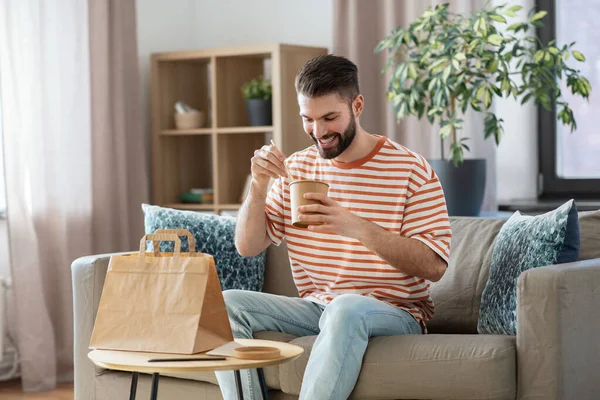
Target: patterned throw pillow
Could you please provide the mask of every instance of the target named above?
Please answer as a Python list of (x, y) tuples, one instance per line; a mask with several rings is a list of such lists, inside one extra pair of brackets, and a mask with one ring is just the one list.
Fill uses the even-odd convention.
[[(239, 289), (257, 291), (261, 291), (263, 286), (266, 255), (266, 251), (255, 257), (242, 257), (236, 250), (234, 240), (235, 218), (231, 217), (203, 214), (192, 211), (184, 211), (143, 204), (145, 232), (152, 233), (159, 229), (187, 229), (194, 235), (196, 251), (211, 254), (214, 258), (220, 281), (223, 290), (230, 289)], [(165, 252), (173, 252), (173, 242), (161, 242), (160, 249)], [(182, 251), (188, 251), (187, 239), (182, 238)], [(149, 249), (153, 245), (149, 244)]]
[(524, 216), (517, 211), (503, 226), (499, 232), (494, 246), (488, 281), (483, 291), (478, 322), (478, 332), (488, 334), (501, 334), (516, 335), (517, 280), (520, 274), (529, 269), (539, 267), (577, 261), (580, 245), (580, 235), (577, 210), (574, 201), (570, 200), (558, 208), (545, 214), (536, 216)]

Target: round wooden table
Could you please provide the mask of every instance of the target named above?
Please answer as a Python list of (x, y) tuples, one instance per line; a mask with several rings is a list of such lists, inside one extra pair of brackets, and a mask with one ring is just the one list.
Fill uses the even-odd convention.
[(303, 352), (303, 347), (282, 342), (252, 339), (236, 339), (235, 341), (244, 346), (266, 346), (279, 348), (281, 354), (279, 358), (262, 360), (239, 359), (227, 356), (225, 360), (149, 362), (150, 359), (171, 358), (191, 358), (202, 357), (204, 354), (185, 355), (105, 350), (93, 350), (88, 355), (94, 364), (107, 369), (133, 372), (130, 393), (130, 400), (135, 399), (137, 387), (138, 373), (152, 373), (152, 381), (151, 400), (157, 400), (158, 385), (160, 373), (211, 372), (229, 370), (234, 370), (238, 399), (243, 400), (240, 372), (241, 369), (257, 369), (262, 394), (265, 400), (269, 397), (264, 377), (263, 367), (281, 364), (299, 357)]

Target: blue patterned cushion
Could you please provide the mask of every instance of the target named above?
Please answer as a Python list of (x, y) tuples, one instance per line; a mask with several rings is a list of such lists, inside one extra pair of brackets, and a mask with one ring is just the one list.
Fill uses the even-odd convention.
[[(203, 214), (192, 211), (184, 211), (143, 204), (142, 208), (144, 213), (145, 233), (152, 233), (159, 229), (187, 229), (194, 235), (196, 251), (211, 254), (214, 258), (220, 281), (223, 290), (230, 289), (239, 289), (257, 291), (261, 291), (263, 287), (266, 251), (255, 257), (242, 257), (236, 250), (234, 240), (235, 218), (231, 217)], [(173, 252), (173, 242), (160, 242), (161, 251)], [(187, 239), (182, 239), (182, 251), (188, 251)]]
[(577, 210), (574, 201), (570, 200), (558, 208), (545, 214), (536, 216), (523, 216), (517, 210), (503, 226), (498, 234), (494, 247), (488, 280), (483, 292), (478, 321), (478, 333), (516, 335), (516, 327), (517, 279), (522, 272), (532, 268), (576, 261), (580, 246), (580, 235)]

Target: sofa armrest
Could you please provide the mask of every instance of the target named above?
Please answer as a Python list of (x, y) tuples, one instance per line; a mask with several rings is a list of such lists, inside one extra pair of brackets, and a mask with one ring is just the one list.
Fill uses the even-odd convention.
[(517, 335), (518, 399), (542, 399), (546, 400), (573, 399), (600, 399), (600, 380), (597, 375), (600, 367), (600, 258), (532, 269), (525, 272), (518, 278), (517, 311)]
[(94, 382), (95, 368), (92, 362), (88, 359), (89, 345), (104, 283), (111, 254), (81, 257), (72, 263), (72, 278), (74, 317), (74, 362), (75, 400), (91, 400), (95, 399)]

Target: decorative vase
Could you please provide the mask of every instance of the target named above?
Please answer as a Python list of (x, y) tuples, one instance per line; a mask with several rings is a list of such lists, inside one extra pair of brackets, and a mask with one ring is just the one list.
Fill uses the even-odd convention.
[(272, 113), (271, 100), (255, 99), (247, 99), (246, 104), (247, 110), (250, 126), (268, 126), (272, 125)]
[(466, 159), (461, 166), (456, 167), (450, 160), (428, 160), (438, 177), (443, 188), (449, 216), (479, 216), (483, 200), (486, 181), (486, 159)]

